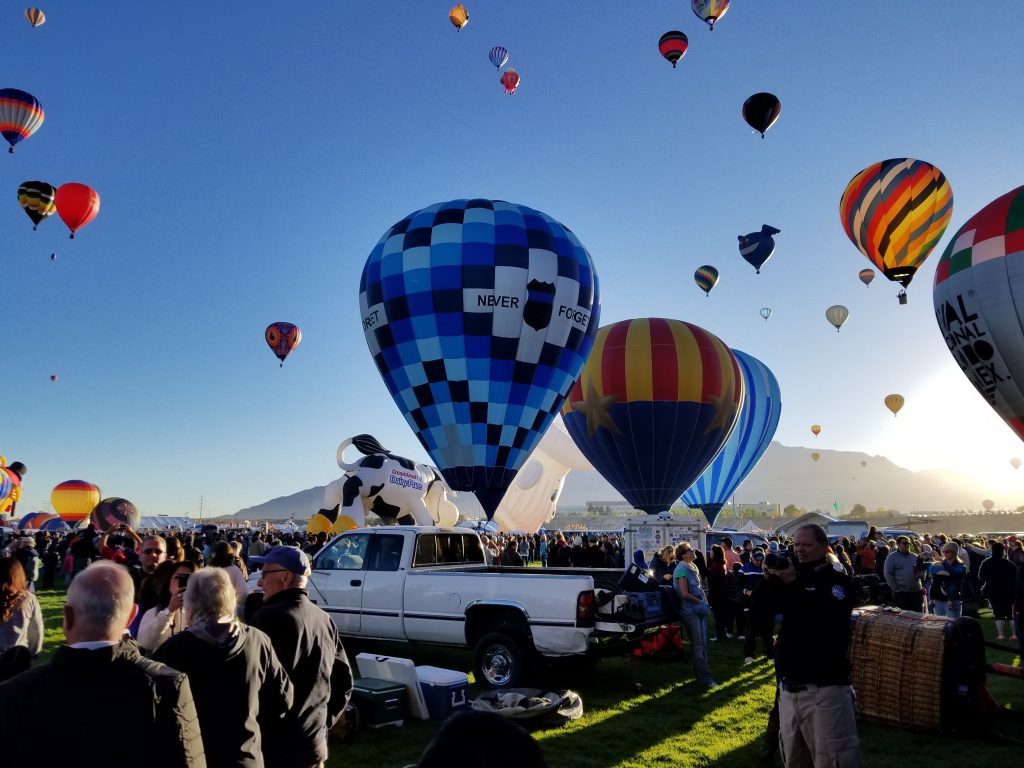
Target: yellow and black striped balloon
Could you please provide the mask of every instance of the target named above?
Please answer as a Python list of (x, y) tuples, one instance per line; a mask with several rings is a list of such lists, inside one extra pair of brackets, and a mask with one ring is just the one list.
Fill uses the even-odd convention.
[(25, 11), (26, 20), (34, 27), (38, 27), (45, 23), (46, 17), (43, 11), (37, 8), (27, 8)]
[(51, 215), (56, 211), (55, 198), (56, 189), (51, 185), (41, 181), (25, 181), (18, 188), (18, 201), (34, 224), (33, 230), (37, 228), (38, 224), (45, 218)]

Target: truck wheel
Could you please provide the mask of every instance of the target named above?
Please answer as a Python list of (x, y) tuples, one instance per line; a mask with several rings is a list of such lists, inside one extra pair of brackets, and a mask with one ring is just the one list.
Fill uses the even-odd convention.
[(490, 688), (516, 687), (525, 677), (525, 664), (524, 655), (519, 643), (509, 635), (499, 632), (494, 632), (483, 635), (474, 648), (473, 667), (476, 682)]

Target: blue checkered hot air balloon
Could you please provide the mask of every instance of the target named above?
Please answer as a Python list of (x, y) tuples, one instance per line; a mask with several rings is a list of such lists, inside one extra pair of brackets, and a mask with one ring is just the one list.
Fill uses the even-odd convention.
[(742, 374), (744, 385), (744, 397), (736, 427), (714, 460), (683, 495), (682, 500), (689, 508), (700, 508), (712, 527), (723, 506), (736, 491), (767, 449), (774, 435), (780, 419), (781, 407), (780, 389), (776, 378), (764, 364), (750, 355), (738, 350), (733, 350)]
[(497, 200), (465, 199), (433, 205), (411, 214), (386, 231), (369, 256), (362, 273), (359, 298), (364, 333), (378, 370), (406, 419), (452, 488), (474, 492), (490, 519), (510, 483), (550, 423), (587, 359), (599, 322), (599, 289), (590, 255), (572, 232), (546, 214), (524, 206)]
[(496, 46), (489, 50), (489, 61), (499, 70), (508, 62), (509, 56), (507, 49), (502, 46)]

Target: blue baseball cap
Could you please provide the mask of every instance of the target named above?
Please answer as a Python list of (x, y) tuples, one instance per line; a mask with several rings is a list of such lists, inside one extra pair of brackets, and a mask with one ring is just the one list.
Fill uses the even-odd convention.
[(264, 556), (251, 556), (249, 560), (263, 565), (270, 564), (278, 565), (294, 573), (307, 576), (310, 571), (310, 562), (306, 554), (296, 547), (281, 545), (269, 550)]

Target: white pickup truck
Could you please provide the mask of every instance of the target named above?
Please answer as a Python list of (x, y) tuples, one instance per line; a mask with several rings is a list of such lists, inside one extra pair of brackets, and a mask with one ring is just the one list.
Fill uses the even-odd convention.
[(487, 566), (479, 535), (468, 529), (407, 526), (355, 529), (335, 537), (313, 558), (309, 597), (330, 615), (344, 636), (450, 645), (473, 648), (473, 669), (478, 682), (494, 688), (520, 685), (534, 654), (551, 657), (591, 654), (612, 638), (641, 637), (647, 629), (675, 620), (675, 616), (634, 616), (629, 621), (599, 614), (595, 599), (595, 586), (604, 599), (623, 592), (617, 585), (624, 572), (616, 569), (551, 569)]

